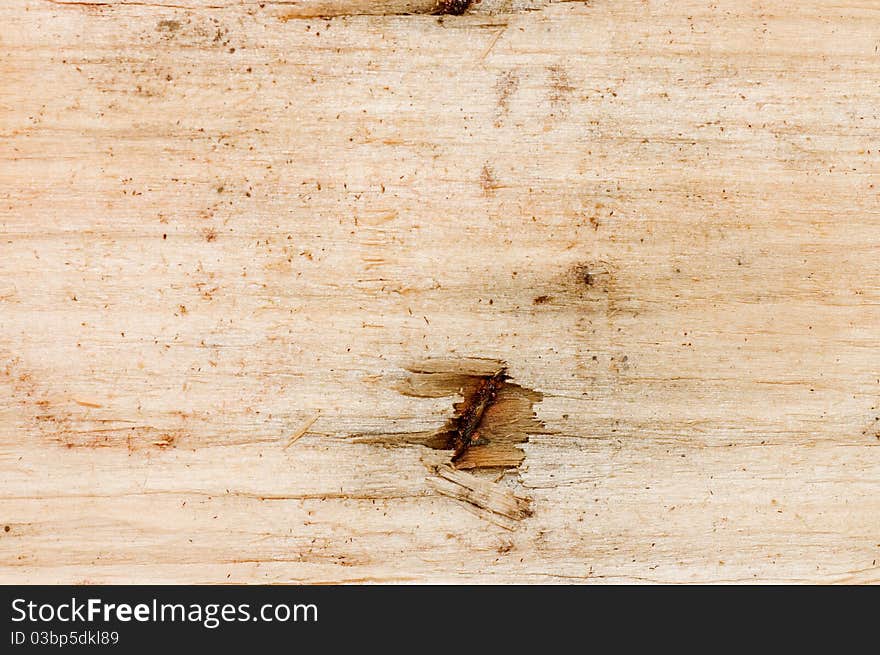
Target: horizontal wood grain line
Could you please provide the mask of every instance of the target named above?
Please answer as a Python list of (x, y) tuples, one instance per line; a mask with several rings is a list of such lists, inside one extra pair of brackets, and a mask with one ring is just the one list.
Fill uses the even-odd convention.
[(489, 15), (508, 14), (537, 10), (554, 3), (563, 2), (585, 2), (586, 0), (344, 0), (274, 0), (258, 1), (241, 0), (237, 2), (218, 3), (207, 0), (190, 0), (186, 2), (153, 2), (142, 0), (45, 0), (56, 5), (90, 8), (135, 7), (165, 9), (198, 9), (202, 10), (244, 8), (276, 8), (282, 11), (277, 17), (283, 21), (289, 20), (365, 16), (458, 16), (466, 14)]

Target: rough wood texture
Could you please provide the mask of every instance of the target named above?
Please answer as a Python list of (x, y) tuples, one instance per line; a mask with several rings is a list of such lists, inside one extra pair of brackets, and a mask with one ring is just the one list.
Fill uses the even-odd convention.
[[(880, 172), (880, 13), (875, 2), (636, 2), (473, 4), (461, 16), (395, 15), (405, 3), (301, 3), (213, 1), (135, 2), (11, 0), (0, 5), (0, 567), (2, 582), (707, 581), (880, 582), (880, 348), (878, 176)], [(492, 425), (531, 425), (522, 463), (501, 471), (455, 468), (448, 451), (427, 446), (467, 399), (444, 393), (405, 393), (414, 363), (440, 358), (448, 364), (437, 376), (487, 376), (473, 361), (503, 362), (509, 382), (541, 399)], [(491, 447), (491, 430), (477, 426), (470, 441)], [(504, 414), (492, 396), (481, 412)]]

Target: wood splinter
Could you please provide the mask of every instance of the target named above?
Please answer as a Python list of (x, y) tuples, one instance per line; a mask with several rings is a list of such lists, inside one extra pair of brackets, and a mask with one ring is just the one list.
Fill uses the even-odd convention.
[(455, 427), (450, 436), (450, 446), (453, 451), (452, 462), (457, 462), (465, 453), (472, 443), (480, 443), (479, 430), (485, 412), (495, 401), (500, 390), (508, 378), (505, 368), (493, 375), (484, 378), (472, 393), (465, 399), (460, 416), (454, 419)]

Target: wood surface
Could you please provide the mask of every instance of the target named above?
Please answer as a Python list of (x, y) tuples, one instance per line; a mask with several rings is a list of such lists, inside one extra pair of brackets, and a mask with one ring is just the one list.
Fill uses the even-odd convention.
[(555, 582), (880, 582), (880, 205), (880, 7), (875, 1), (489, 1), (447, 9), (420, 0), (168, 1), (7, 0), (0, 7), (0, 579), (5, 583)]

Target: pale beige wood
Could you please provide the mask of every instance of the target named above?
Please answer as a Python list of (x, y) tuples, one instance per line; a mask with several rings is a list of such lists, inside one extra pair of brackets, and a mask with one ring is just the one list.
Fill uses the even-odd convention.
[[(333, 20), (292, 17), (296, 2), (63, 2), (11, 0), (0, 9), (0, 582), (501, 582), (880, 581), (880, 416), (878, 147), (880, 12), (874, 2), (604, 2), (471, 7), (461, 16), (399, 15), (342, 7)], [(530, 437), (520, 467), (495, 478), (449, 467), (449, 453), (413, 443), (451, 419), (455, 397), (403, 394), (412, 365), (431, 357), (470, 367), (477, 357), (505, 363), (512, 382), (542, 395), (533, 408), (544, 428)]]

